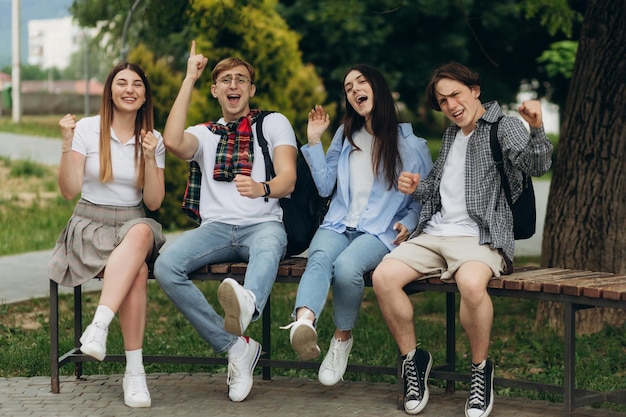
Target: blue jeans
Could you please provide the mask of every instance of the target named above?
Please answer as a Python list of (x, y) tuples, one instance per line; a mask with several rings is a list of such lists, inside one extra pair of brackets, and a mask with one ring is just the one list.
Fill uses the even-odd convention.
[(244, 288), (251, 291), (256, 297), (256, 311), (253, 316), (253, 320), (257, 319), (264, 308), (277, 274), (278, 265), (286, 250), (287, 238), (282, 222), (269, 221), (254, 225), (244, 226), (231, 225), (217, 222), (204, 224), (197, 228), (186, 232), (175, 241), (160, 254), (155, 264), (154, 275), (162, 289), (198, 332), (202, 338), (210, 344), (215, 352), (220, 353), (227, 351), (235, 342), (237, 337), (225, 331), (222, 317), (218, 315), (198, 287), (188, 278), (188, 274), (208, 264), (239, 260), (248, 262), (244, 283)]
[(334, 313), (334, 322), (339, 330), (351, 330), (355, 326), (364, 290), (364, 274), (374, 269), (382, 259), (389, 251), (385, 245), (376, 236), (361, 232), (348, 230), (342, 234), (327, 229), (319, 228), (310, 244), (307, 265), (299, 284), (297, 294), (295, 307), (292, 315), (295, 320), (297, 308), (305, 307), (313, 311), (317, 320), (325, 306), (331, 283), (333, 287)]

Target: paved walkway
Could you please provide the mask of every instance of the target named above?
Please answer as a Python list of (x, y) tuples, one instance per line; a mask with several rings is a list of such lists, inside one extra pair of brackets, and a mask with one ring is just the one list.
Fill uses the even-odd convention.
[[(234, 403), (228, 400), (225, 375), (197, 374), (150, 374), (147, 379), (152, 398), (152, 407), (148, 409), (132, 409), (124, 406), (120, 375), (104, 376), (90, 376), (78, 381), (69, 377), (62, 378), (60, 394), (50, 394), (49, 377), (0, 379), (0, 415), (7, 417), (90, 416), (144, 416), (159, 417), (182, 416), (217, 416), (250, 417), (256, 416), (333, 417), (355, 416), (364, 417), (407, 416), (404, 412), (397, 409), (397, 393), (395, 385), (386, 383), (373, 383), (344, 381), (333, 387), (326, 387), (313, 380), (276, 377), (268, 382), (256, 376), (252, 392), (244, 402)], [(491, 417), (552, 417), (564, 415), (562, 405), (541, 401), (497, 396)], [(430, 402), (420, 415), (426, 417), (442, 417), (463, 416), (466, 393), (445, 394), (440, 388), (432, 388)], [(575, 417), (624, 417), (626, 414), (586, 407), (576, 410)]]
[[(194, 374), (150, 374), (147, 379), (154, 405), (149, 409), (130, 409), (123, 404), (120, 375), (97, 375), (78, 380), (72, 377), (62, 377), (61, 394), (50, 394), (50, 378), (46, 376), (30, 378), (0, 378), (0, 416), (7, 417), (31, 416), (108, 416), (147, 415), (155, 417), (211, 415), (209, 416), (290, 416), (305, 417), (358, 415), (363, 416), (404, 416), (404, 412), (396, 409), (397, 390), (394, 384), (344, 381), (332, 388), (322, 386), (316, 380), (277, 378), (267, 382), (256, 376), (254, 388), (247, 400), (242, 403), (233, 403), (227, 398), (226, 375)], [(0, 257), (0, 304), (16, 302), (32, 298), (47, 297), (49, 292), (46, 270), (51, 250), (12, 256)], [(0, 154), (16, 159), (29, 159), (53, 165), (58, 162), (60, 155), (60, 142), (53, 140), (0, 133)], [(550, 417), (564, 415), (560, 404), (497, 396), (492, 417)], [(420, 415), (435, 417), (462, 416), (466, 393), (460, 392), (449, 395), (438, 389), (433, 389), (429, 404)], [(537, 182), (538, 231), (542, 230), (549, 187), (548, 182)], [(542, 236), (540, 232), (534, 238), (518, 243), (518, 255), (539, 255)], [(625, 417), (626, 413), (618, 413), (586, 407), (578, 410), (575, 415), (579, 417)], [(99, 289), (100, 284), (94, 281), (86, 285), (86, 290)], [(169, 244), (178, 235), (168, 235)]]

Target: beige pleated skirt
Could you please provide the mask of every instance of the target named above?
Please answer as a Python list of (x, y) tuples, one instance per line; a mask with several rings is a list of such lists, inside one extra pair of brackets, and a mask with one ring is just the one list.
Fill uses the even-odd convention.
[(127, 207), (96, 205), (81, 199), (77, 204), (71, 217), (58, 239), (48, 266), (49, 278), (62, 286), (73, 287), (83, 284), (96, 276), (104, 269), (112, 251), (117, 247), (132, 226), (142, 223), (147, 224), (152, 230), (154, 238), (153, 250), (146, 260), (150, 267), (157, 258), (159, 250), (165, 242), (161, 225), (153, 219), (145, 217), (145, 212), (142, 206)]

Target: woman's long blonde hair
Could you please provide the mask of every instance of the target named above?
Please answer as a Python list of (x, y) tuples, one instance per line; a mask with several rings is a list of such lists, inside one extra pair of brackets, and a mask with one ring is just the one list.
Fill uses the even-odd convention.
[(110, 141), (111, 137), (110, 133), (114, 115), (114, 107), (112, 97), (112, 85), (114, 77), (121, 71), (127, 69), (132, 71), (138, 74), (145, 86), (145, 102), (137, 112), (135, 120), (134, 132), (135, 138), (135, 165), (138, 171), (137, 180), (137, 186), (142, 189), (145, 176), (145, 163), (141, 145), (140, 134), (141, 128), (148, 132), (154, 130), (153, 104), (151, 90), (147, 77), (144, 72), (138, 65), (128, 62), (119, 64), (113, 68), (107, 77), (104, 88), (101, 105), (100, 136), (100, 181), (104, 183), (109, 182), (113, 180), (111, 149)]

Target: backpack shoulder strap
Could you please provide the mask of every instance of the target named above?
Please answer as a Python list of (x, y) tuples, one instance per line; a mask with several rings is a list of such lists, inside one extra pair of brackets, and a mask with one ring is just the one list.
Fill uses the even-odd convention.
[(502, 187), (504, 188), (505, 196), (510, 207), (512, 208), (513, 205), (511, 192), (510, 187), (508, 180), (504, 171), (504, 167), (503, 156), (501, 147), (500, 143), (498, 139), (498, 128), (501, 118), (500, 118), (490, 126), (490, 145), (493, 159), (496, 163), (496, 166), (500, 174)]
[[(261, 111), (256, 120), (256, 139), (258, 142), (263, 154), (266, 174), (266, 181), (268, 181), (275, 176), (275, 173), (272, 160), (269, 151), (267, 141), (263, 134), (262, 123), (265, 117), (269, 114), (273, 113), (273, 111)], [(265, 197), (265, 201), (267, 202), (269, 198)]]

